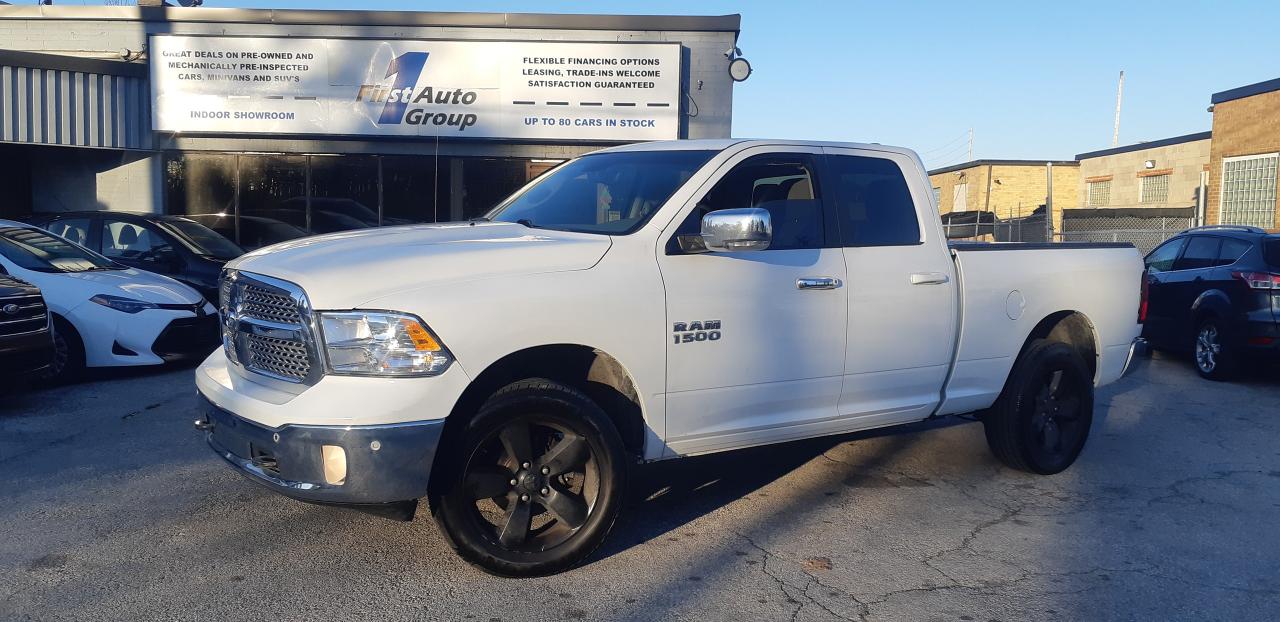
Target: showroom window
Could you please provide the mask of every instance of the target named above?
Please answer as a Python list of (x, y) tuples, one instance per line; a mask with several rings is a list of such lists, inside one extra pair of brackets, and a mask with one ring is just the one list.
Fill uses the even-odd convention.
[(1231, 158), (1223, 160), (1220, 224), (1250, 225), (1265, 228), (1274, 228), (1277, 203), (1277, 154)]
[(467, 220), (483, 215), (533, 177), (554, 165), (554, 161), (502, 158), (416, 156), (175, 153), (165, 154), (165, 210), (167, 214), (184, 215), (209, 227), (249, 250), (307, 235), (378, 226)]

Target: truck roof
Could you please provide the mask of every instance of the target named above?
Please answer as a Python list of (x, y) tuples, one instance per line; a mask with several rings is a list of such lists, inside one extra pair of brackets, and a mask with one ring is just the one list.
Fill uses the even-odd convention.
[(627, 144), (600, 150), (604, 152), (676, 150), (711, 150), (720, 151), (736, 146), (742, 147), (791, 145), (792, 146), (835, 147), (873, 150), (899, 153), (917, 160), (917, 154), (909, 149), (872, 143), (860, 143), (779, 139), (681, 139), (677, 140), (656, 141)]

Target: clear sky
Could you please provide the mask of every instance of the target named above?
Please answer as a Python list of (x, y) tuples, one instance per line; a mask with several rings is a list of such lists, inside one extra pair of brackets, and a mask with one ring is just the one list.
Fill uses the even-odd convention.
[(756, 72), (734, 89), (734, 136), (863, 141), (907, 146), (920, 151), (930, 169), (968, 159), (967, 131), (974, 129), (974, 158), (1071, 159), (1077, 153), (1110, 147), (1118, 72), (1126, 71), (1120, 138), (1121, 145), (1210, 130), (1209, 97), (1214, 92), (1280, 77), (1280, 0), (1200, 2), (925, 2), (881, 1), (812, 2), (795, 0), (749, 2), (645, 0), (599, 0), (594, 2), (473, 0), (463, 3), (411, 0), (205, 0), (210, 7), (301, 8), (633, 14), (742, 14), (740, 48)]

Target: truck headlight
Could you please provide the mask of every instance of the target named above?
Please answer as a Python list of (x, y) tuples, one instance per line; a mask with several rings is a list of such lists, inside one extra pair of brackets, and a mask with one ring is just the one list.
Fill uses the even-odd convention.
[(452, 363), (452, 357), (420, 319), (412, 315), (379, 311), (352, 311), (348, 312), (318, 312), (323, 346), (327, 355), (327, 372), (337, 375), (428, 376), (440, 374)]

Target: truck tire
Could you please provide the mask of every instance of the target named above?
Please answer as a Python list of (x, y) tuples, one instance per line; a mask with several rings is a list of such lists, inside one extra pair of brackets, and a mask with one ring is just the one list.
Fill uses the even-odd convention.
[(1238, 369), (1238, 357), (1229, 335), (1224, 330), (1224, 326), (1215, 316), (1207, 316), (1198, 323), (1193, 340), (1193, 361), (1200, 376), (1209, 380), (1222, 381), (1233, 379)]
[(1084, 447), (1092, 421), (1093, 409), (1093, 378), (1075, 349), (1064, 343), (1038, 339), (1031, 342), (1018, 358), (1000, 398), (982, 418), (989, 447), (998, 459), (1011, 468), (1046, 475), (1061, 472), (1072, 464)]
[(606, 413), (583, 393), (571, 387), (546, 379), (525, 379), (498, 390), (480, 407), (446, 457), (444, 481), (430, 495), (432, 512), (450, 545), (467, 561), (495, 575), (514, 577), (537, 576), (560, 572), (579, 564), (602, 543), (615, 521), (622, 503), (627, 469), (627, 454), (618, 432)]

